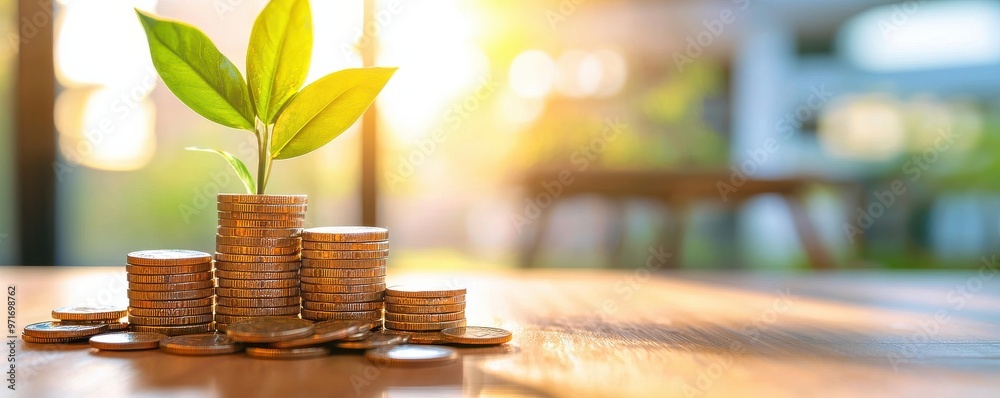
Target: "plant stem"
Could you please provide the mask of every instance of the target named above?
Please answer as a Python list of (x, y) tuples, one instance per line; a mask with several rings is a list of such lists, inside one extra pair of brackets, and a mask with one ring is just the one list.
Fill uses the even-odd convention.
[(258, 119), (256, 122), (255, 132), (257, 137), (258, 147), (257, 193), (262, 195), (265, 191), (267, 170), (270, 160), (268, 144), (270, 140), (267, 127), (263, 122)]

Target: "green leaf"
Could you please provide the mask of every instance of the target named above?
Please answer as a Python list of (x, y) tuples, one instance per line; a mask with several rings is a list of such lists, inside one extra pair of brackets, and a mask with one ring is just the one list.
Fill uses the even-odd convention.
[(271, 124), (279, 112), (305, 81), (309, 67), (312, 48), (312, 19), (308, 0), (272, 0), (266, 5), (254, 23), (247, 52), (247, 76), (250, 93), (258, 117), (267, 124)]
[(208, 152), (217, 154), (223, 157), (230, 165), (241, 179), (248, 194), (254, 194), (256, 190), (253, 178), (249, 171), (243, 162), (230, 153), (223, 151), (200, 147), (186, 147), (187, 150)]
[(338, 71), (323, 77), (306, 87), (293, 98), (275, 122), (271, 144), (271, 157), (275, 159), (286, 159), (303, 155), (321, 147), (344, 132), (364, 113), (396, 70), (396, 68), (357, 68)]
[(137, 9), (138, 16), (146, 32), (153, 64), (166, 85), (181, 101), (197, 113), (210, 120), (229, 127), (250, 130), (254, 129), (254, 118), (247, 88), (242, 76), (233, 63), (222, 54), (205, 34), (192, 26), (178, 22), (158, 19)]

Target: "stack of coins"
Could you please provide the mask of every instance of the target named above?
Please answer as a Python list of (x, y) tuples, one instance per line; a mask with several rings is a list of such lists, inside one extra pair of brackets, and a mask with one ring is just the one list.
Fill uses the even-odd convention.
[(305, 222), (307, 199), (306, 195), (268, 195), (218, 194), (218, 210), (219, 224), (216, 237), (215, 274), (217, 280), (215, 318), (217, 331), (225, 331), (228, 325), (265, 316), (298, 316), (300, 308), (299, 297), (299, 277), (301, 241), (300, 235)]
[(386, 267), (388, 255), (388, 229), (373, 227), (322, 227), (307, 229), (303, 231), (301, 280), (302, 300), (302, 318), (316, 321), (323, 320), (361, 320), (380, 322), (382, 317)]
[(171, 336), (195, 333), (204, 333), (212, 330), (212, 301), (214, 283), (211, 271), (211, 255), (203, 252), (187, 250), (147, 250), (128, 253), (126, 269), (129, 286), (127, 292), (129, 300), (128, 317), (131, 330), (139, 332), (153, 332)]
[(384, 325), (386, 329), (416, 332), (440, 331), (444, 329), (466, 326), (465, 311), (465, 299), (466, 289), (455, 287), (424, 287), (400, 285), (387, 288), (385, 292), (385, 321)]

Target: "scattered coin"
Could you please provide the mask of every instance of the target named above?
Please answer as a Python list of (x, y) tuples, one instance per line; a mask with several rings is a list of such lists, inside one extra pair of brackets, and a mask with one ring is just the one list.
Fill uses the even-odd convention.
[(23, 334), (33, 337), (52, 339), (72, 339), (86, 337), (105, 332), (109, 329), (107, 324), (100, 324), (74, 325), (66, 324), (56, 321), (48, 321), (30, 324), (24, 327)]
[(467, 321), (464, 319), (459, 320), (442, 322), (406, 322), (384, 321), (384, 324), (387, 329), (401, 330), (406, 331), (439, 331), (444, 329), (465, 326)]
[(386, 288), (386, 296), (411, 297), (450, 297), (466, 294), (466, 288), (462, 287), (432, 286), (404, 285), (397, 285)]
[(51, 314), (53, 318), (66, 321), (118, 320), (127, 314), (127, 309), (114, 306), (96, 306), (94, 307), (82, 306), (76, 307), (63, 307), (53, 310)]
[(406, 334), (399, 334), (386, 331), (378, 331), (371, 334), (363, 340), (357, 341), (345, 341), (336, 343), (335, 346), (339, 348), (350, 349), (369, 349), (386, 346), (404, 344), (409, 340), (410, 336)]
[(448, 347), (429, 345), (397, 345), (376, 348), (366, 351), (365, 356), (370, 362), (394, 366), (436, 366), (449, 364), (455, 362), (458, 358), (458, 354), (455, 349)]
[(299, 359), (325, 356), (330, 353), (329, 348), (325, 347), (284, 348), (248, 347), (245, 352), (251, 357), (269, 359)]
[(88, 340), (92, 347), (102, 350), (119, 351), (153, 349), (158, 348), (160, 341), (169, 337), (160, 333), (137, 332), (122, 332), (120, 333), (110, 333), (93, 336)]
[(310, 228), (303, 231), (303, 239), (308, 241), (329, 242), (361, 242), (384, 241), (388, 239), (388, 230), (384, 228), (360, 226), (338, 226), (336, 227), (328, 227)]
[(21, 336), (22, 340), (28, 343), (46, 344), (59, 343), (68, 343), (81, 342), (86, 341), (87, 336), (70, 338), (50, 338), (36, 337), (22, 333)]
[(119, 320), (101, 321), (67, 321), (63, 320), (59, 323), (66, 325), (88, 325), (103, 324), (108, 326), (108, 331), (120, 331), (127, 330), (130, 325), (128, 322), (123, 322)]
[(362, 259), (366, 259), (387, 258), (389, 254), (389, 250), (347, 251), (308, 250), (302, 249), (302, 258), (323, 259), (349, 259), (353, 260)]
[(298, 204), (303, 206), (307, 201), (307, 195), (275, 195), (253, 194), (225, 194), (219, 193), (217, 199), (219, 203), (261, 204), (282, 205)]
[(389, 246), (388, 241), (370, 242), (326, 242), (304, 241), (302, 244), (302, 249), (307, 250), (345, 251), (353, 251), (388, 250)]
[(147, 275), (185, 274), (193, 273), (206, 272), (210, 271), (213, 263), (207, 262), (202, 264), (171, 266), (143, 266), (128, 264), (126, 264), (126, 271), (128, 274)]
[(440, 332), (434, 331), (430, 332), (404, 332), (409, 334), (410, 338), (408, 342), (412, 344), (440, 344), (448, 342)]
[(440, 322), (461, 320), (465, 318), (465, 314), (464, 310), (459, 312), (447, 313), (421, 314), (412, 314), (404, 313), (388, 312), (384, 315), (386, 320), (397, 322), (416, 322), (420, 323), (425, 322)]
[(385, 303), (407, 305), (442, 305), (461, 304), (465, 303), (465, 295), (457, 295), (459, 296), (445, 297), (410, 297), (388, 296), (385, 297)]
[(318, 345), (346, 338), (350, 336), (364, 333), (371, 329), (372, 325), (370, 322), (353, 320), (326, 320), (314, 324), (314, 333), (308, 336), (296, 339), (270, 343), (269, 347), (278, 348), (297, 348)]
[(128, 282), (145, 283), (168, 283), (166, 284), (177, 283), (192, 282), (210, 280), (213, 275), (209, 272), (195, 272), (197, 273), (181, 274), (165, 274), (151, 275), (129, 274), (127, 276)]
[(211, 261), (211, 256), (207, 253), (190, 250), (145, 250), (128, 253), (127, 258), (128, 263), (133, 265), (148, 266), (174, 266), (203, 264)]
[(229, 325), (225, 334), (236, 341), (255, 343), (263, 343), (294, 339), (314, 334), (314, 323), (303, 319), (280, 317), (264, 317)]
[(303, 292), (328, 293), (364, 293), (381, 292), (385, 290), (385, 283), (366, 285), (334, 285), (314, 284), (303, 282), (299, 285)]
[(508, 342), (512, 339), (512, 335), (509, 331), (499, 328), (472, 326), (451, 328), (442, 330), (441, 333), (449, 342), (458, 344), (481, 345), (489, 345), (502, 344)]
[(189, 300), (201, 298), (211, 297), (214, 288), (206, 288), (205, 289), (176, 291), (146, 291), (128, 290), (127, 295), (129, 299), (148, 300), (156, 301), (157, 300)]
[(183, 355), (212, 355), (234, 353), (242, 350), (242, 346), (225, 335), (219, 334), (212, 333), (208, 334), (199, 334), (171, 337), (160, 341), (160, 349), (169, 353)]
[(370, 331), (361, 332), (348, 336), (340, 340), (345, 341), (361, 341), (368, 338), (372, 333), (375, 333), (373, 331), (369, 330)]
[(172, 283), (145, 283), (129, 282), (127, 287), (131, 290), (136, 291), (167, 291), (196, 290), (214, 287), (214, 282), (210, 279), (200, 281)]
[(427, 314), (450, 313), (465, 311), (465, 304), (429, 305), (406, 305), (386, 303), (385, 308), (388, 312), (412, 314)]
[(387, 265), (387, 258), (352, 260), (328, 259), (318, 259), (302, 258), (302, 268), (347, 268), (354, 269), (383, 267)]
[(130, 328), (132, 332), (143, 332), (158, 333), (170, 336), (176, 336), (193, 334), (198, 333), (207, 333), (212, 331), (214, 325), (211, 323), (206, 323), (204, 324), (177, 326), (161, 326), (131, 325)]

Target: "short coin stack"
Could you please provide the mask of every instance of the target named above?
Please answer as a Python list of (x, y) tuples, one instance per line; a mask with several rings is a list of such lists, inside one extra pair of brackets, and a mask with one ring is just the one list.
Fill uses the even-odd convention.
[(128, 296), (129, 300), (128, 316), (131, 330), (139, 332), (153, 332), (171, 336), (212, 331), (212, 300), (214, 283), (211, 271), (211, 255), (203, 252), (187, 250), (146, 250), (129, 253), (127, 259)]
[(466, 289), (459, 287), (433, 287), (429, 288), (401, 285), (388, 287), (385, 292), (385, 321), (384, 325), (386, 329), (414, 332), (422, 332), (439, 331), (450, 328), (466, 326), (465, 309), (465, 299)]
[(388, 232), (385, 228), (369, 227), (347, 227), (311, 228), (303, 231), (301, 280), (302, 300), (302, 318), (316, 321), (323, 320), (360, 320), (376, 322), (382, 320), (383, 299), (388, 251)]
[(301, 241), (300, 235), (304, 225), (307, 206), (307, 197), (303, 195), (264, 195), (218, 194), (218, 208), (219, 225), (216, 236), (215, 275), (217, 279), (215, 316), (216, 326), (219, 331), (225, 331), (228, 325), (265, 316), (297, 316), (300, 310), (299, 295), (299, 277)]

